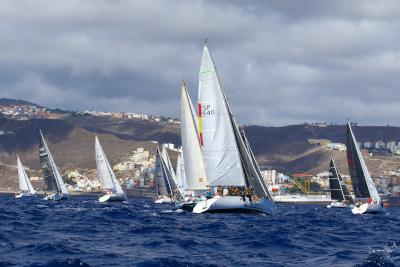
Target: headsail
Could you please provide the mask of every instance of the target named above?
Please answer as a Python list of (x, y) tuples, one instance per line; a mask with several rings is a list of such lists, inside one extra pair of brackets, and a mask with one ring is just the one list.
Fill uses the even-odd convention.
[(97, 136), (96, 135), (95, 140), (96, 165), (98, 174), (98, 175), (101, 185), (101, 189), (104, 190), (111, 190), (115, 193), (122, 194), (124, 193), (110, 165), (102, 148), (100, 144)]
[(19, 157), (17, 157), (18, 172), (19, 182), (19, 187), (22, 192), (28, 192), (31, 194), (35, 194), (36, 192), (31, 183), (25, 171), (24, 167), (21, 162)]
[(157, 148), (156, 154), (155, 171), (155, 179), (157, 190), (158, 195), (167, 196), (169, 196), (174, 195), (174, 191), (176, 188), (176, 186), (174, 182), (171, 174), (163, 158), (159, 149)]
[(164, 162), (166, 167), (168, 170), (173, 181), (173, 183), (175, 186), (178, 182), (175, 171), (173, 167), (168, 153), (165, 145), (162, 146), (161, 156)]
[(181, 100), (181, 133), (183, 157), (185, 163), (186, 185), (186, 190), (190, 191), (203, 190), (207, 190), (207, 184), (206, 173), (200, 144), (196, 124), (197, 123), (192, 104), (184, 83), (182, 81)]
[(213, 186), (244, 186), (245, 182), (244, 175), (236, 141), (232, 123), (226, 100), (214, 63), (207, 47), (208, 46), (204, 46), (199, 76), (198, 111), (199, 119), (199, 134), (208, 182)]
[(353, 203), (353, 199), (348, 190), (346, 185), (337, 169), (336, 165), (333, 158), (331, 158), (329, 172), (329, 182), (330, 186), (331, 198), (333, 200), (342, 201), (346, 200), (350, 202), (351, 203)]
[(51, 153), (48, 147), (43, 135), (40, 130), (40, 136), (41, 136), (39, 149), (39, 153), (41, 166), (43, 173), (43, 177), (45, 181), (47, 186), (47, 190), (56, 192), (64, 194), (68, 194), (68, 191), (64, 183), (56, 165), (54, 161)]
[(178, 181), (178, 186), (179, 190), (183, 196), (186, 190), (187, 186), (186, 187), (186, 182), (185, 167), (184, 162), (183, 153), (181, 152), (178, 157), (177, 162), (176, 173)]
[(349, 121), (347, 123), (346, 139), (347, 157), (349, 170), (356, 199), (357, 198), (372, 198), (379, 203), (382, 201), (379, 195), (365, 163), (353, 132)]

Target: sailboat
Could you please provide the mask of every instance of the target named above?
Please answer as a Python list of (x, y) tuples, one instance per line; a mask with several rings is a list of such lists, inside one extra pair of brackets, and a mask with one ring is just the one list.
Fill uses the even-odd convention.
[(197, 203), (193, 210), (194, 213), (230, 211), (251, 211), (269, 214), (274, 214), (275, 209), (275, 205), (264, 181), (243, 129), (239, 129), (239, 127), (235, 121), (225, 94), (220, 82), (213, 60), (208, 49), (207, 44), (205, 44), (203, 51), (199, 76), (198, 110), (199, 136), (206, 173), (207, 180), (212, 189), (224, 187), (247, 188), (253, 191), (251, 198), (239, 196), (220, 194)]
[(182, 160), (184, 164), (185, 183), (184, 187), (185, 193), (183, 200), (177, 204), (177, 208), (185, 210), (192, 211), (198, 200), (204, 195), (208, 188), (207, 187), (208, 183), (206, 178), (206, 174), (199, 137), (198, 128), (198, 119), (184, 81), (182, 81), (181, 90), (181, 128), (182, 150)]
[(347, 155), (348, 165), (352, 183), (353, 189), (355, 195), (356, 201), (356, 207), (352, 208), (352, 213), (354, 214), (375, 213), (384, 212), (382, 202), (375, 185), (371, 177), (364, 160), (351, 127), (350, 122), (347, 122), (346, 141)]
[(178, 188), (181, 195), (184, 196), (186, 193), (186, 189), (185, 191), (186, 185), (186, 178), (184, 165), (183, 152), (180, 152), (177, 159), (176, 174), (177, 179), (178, 183)]
[(97, 135), (95, 138), (95, 146), (96, 164), (98, 175), (100, 182), (102, 191), (106, 191), (104, 195), (99, 197), (99, 202), (101, 203), (111, 201), (127, 201), (126, 195), (122, 189), (110, 165), (102, 148), (100, 144)]
[(45, 181), (48, 191), (53, 192), (45, 196), (42, 200), (56, 200), (54, 201), (64, 200), (69, 198), (69, 194), (56, 165), (42, 133), (40, 130), (40, 135), (41, 137), (39, 147), (39, 152), (41, 167), (43, 173), (43, 177)]
[(168, 167), (170, 163), (167, 163), (166, 160), (169, 160), (168, 154), (166, 154), (165, 147), (163, 147), (163, 151), (164, 157), (157, 146), (156, 154), (155, 171), (155, 180), (158, 198), (153, 201), (157, 204), (173, 203), (175, 196), (176, 185), (171, 172)]
[(349, 192), (349, 191), (340, 174), (336, 166), (335, 162), (333, 158), (331, 158), (329, 172), (329, 182), (332, 202), (326, 207), (331, 208), (344, 208), (353, 207), (352, 203), (354, 203), (353, 199)]
[(17, 198), (32, 196), (36, 196), (36, 192), (31, 183), (25, 171), (24, 167), (21, 162), (19, 157), (17, 155), (17, 166), (18, 170), (19, 186), (20, 192), (14, 197)]

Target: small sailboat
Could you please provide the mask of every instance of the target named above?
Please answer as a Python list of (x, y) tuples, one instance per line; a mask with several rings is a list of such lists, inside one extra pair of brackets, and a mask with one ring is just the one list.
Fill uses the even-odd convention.
[(329, 172), (329, 182), (332, 202), (326, 207), (329, 208), (346, 208), (353, 207), (354, 202), (352, 197), (349, 192), (349, 191), (340, 174), (337, 169), (336, 165), (333, 158), (331, 158)]
[(17, 198), (32, 196), (36, 196), (36, 192), (31, 183), (25, 171), (24, 167), (21, 162), (19, 157), (17, 155), (17, 163), (19, 182), (19, 186), (20, 192), (14, 197)]
[(100, 203), (112, 201), (127, 201), (126, 195), (122, 189), (120, 184), (117, 179), (110, 165), (102, 148), (100, 144), (97, 135), (95, 138), (95, 146), (96, 164), (99, 180), (100, 180), (101, 188), (105, 193), (103, 196), (99, 197), (99, 201)]
[(43, 173), (43, 177), (45, 181), (47, 187), (47, 191), (53, 192), (46, 195), (42, 200), (56, 200), (54, 201), (64, 200), (69, 198), (69, 194), (56, 165), (42, 133), (40, 130), (40, 135), (41, 137), (39, 147), (39, 152), (41, 167)]
[(171, 164), (166, 162), (170, 159), (164, 155), (168, 155), (166, 151), (164, 146), (162, 154), (157, 147), (156, 155), (155, 170), (155, 180), (158, 198), (153, 201), (157, 204), (173, 203), (175, 200), (176, 189), (176, 185), (171, 172), (168, 166)]
[(199, 76), (198, 110), (199, 136), (206, 173), (207, 180), (211, 187), (211, 190), (217, 188), (233, 188), (246, 191), (248, 189), (252, 191), (249, 197), (234, 195), (219, 194), (213, 197), (208, 194), (208, 199), (198, 202), (193, 210), (194, 213), (213, 212), (249, 211), (258, 212), (269, 214), (274, 214), (275, 209), (275, 205), (264, 181), (243, 129), (239, 129), (239, 127), (235, 121), (225, 94), (220, 82), (214, 63), (206, 44), (203, 51)]
[(346, 141), (347, 155), (348, 165), (352, 183), (353, 189), (355, 196), (356, 207), (352, 208), (352, 213), (354, 214), (375, 213), (384, 212), (384, 210), (381, 199), (363, 158), (350, 124), (350, 122), (347, 122)]

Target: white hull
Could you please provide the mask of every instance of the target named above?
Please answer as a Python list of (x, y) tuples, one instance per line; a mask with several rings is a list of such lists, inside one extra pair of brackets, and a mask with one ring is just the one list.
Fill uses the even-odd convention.
[(170, 204), (175, 202), (169, 197), (162, 196), (164, 197), (161, 197), (155, 200), (154, 203), (157, 204)]
[(100, 197), (99, 198), (99, 202), (102, 203), (112, 201), (127, 201), (127, 198), (125, 194), (121, 194), (113, 193), (111, 194), (107, 194)]
[(355, 214), (364, 214), (368, 213), (373, 214), (384, 212), (384, 209), (381, 203), (373, 204), (363, 203), (365, 204), (361, 204), (359, 207), (355, 207), (352, 209), (352, 213)]
[(331, 202), (333, 200), (327, 195), (309, 195), (289, 194), (285, 194), (272, 196), (275, 203), (291, 203), (296, 204), (294, 203), (303, 204), (327, 204)]
[(22, 193), (18, 193), (15, 197), (17, 199), (24, 197), (29, 197), (36, 196), (36, 194), (34, 194), (27, 192), (20, 192)]
[(206, 200), (198, 202), (194, 208), (192, 213), (217, 212), (233, 212), (237, 211), (242, 212), (258, 212), (273, 215), (275, 211), (275, 206), (273, 201), (267, 199), (263, 199), (256, 202), (250, 202), (247, 198), (244, 202), (241, 196), (226, 196), (222, 197), (217, 195), (216, 197)]
[(55, 201), (66, 200), (70, 197), (69, 196), (68, 194), (58, 193), (56, 193), (54, 194), (48, 195), (42, 199), (45, 200), (50, 200)]
[(332, 201), (328, 206), (327, 204), (327, 208), (350, 208), (354, 206), (349, 204), (339, 201)]

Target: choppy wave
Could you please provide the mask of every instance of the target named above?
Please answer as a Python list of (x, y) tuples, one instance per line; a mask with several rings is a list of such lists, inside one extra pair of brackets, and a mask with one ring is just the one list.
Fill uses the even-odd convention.
[(153, 205), (150, 200), (135, 198), (127, 204), (115, 204), (109, 205), (99, 204), (94, 197), (74, 197), (68, 201), (58, 203), (24, 199), (16, 200), (9, 196), (0, 196), (0, 266), (190, 266), (379, 266), (400, 266), (400, 209), (389, 209), (385, 215), (353, 216), (349, 210), (337, 209), (327, 209), (323, 206), (309, 205), (285, 205), (279, 206), (275, 217), (252, 214), (193, 214), (173, 209), (173, 205)]

